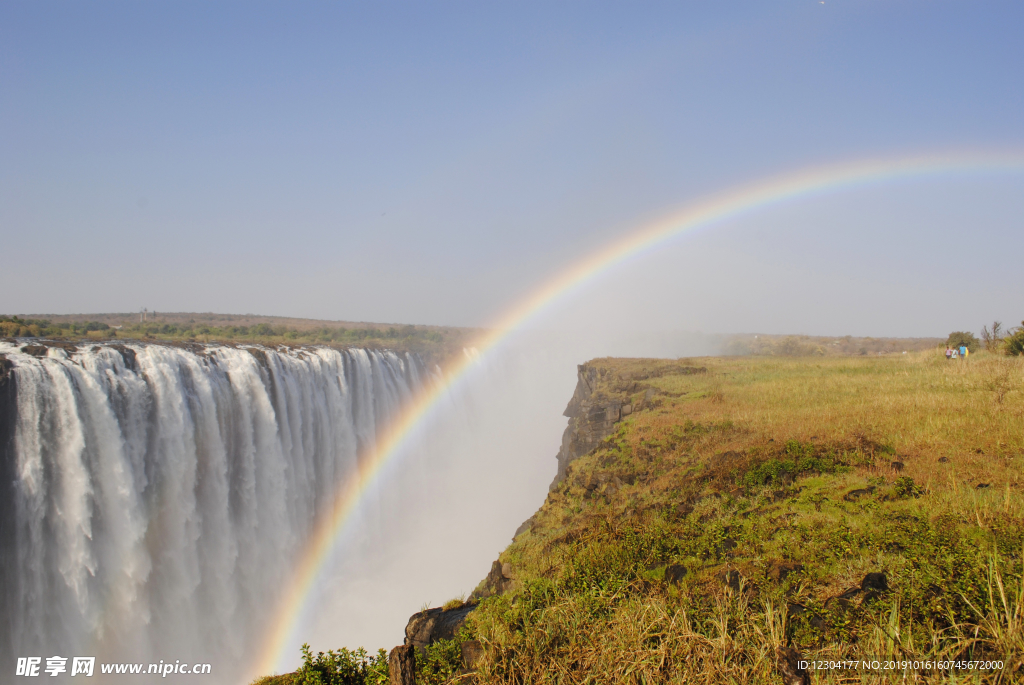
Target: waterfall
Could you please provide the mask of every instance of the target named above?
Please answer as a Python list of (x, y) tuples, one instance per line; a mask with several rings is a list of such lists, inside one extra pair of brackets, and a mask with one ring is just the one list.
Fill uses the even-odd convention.
[(428, 378), (417, 357), (385, 351), (146, 344), (137, 343), (84, 346), (38, 346), (0, 342), (0, 661), (5, 669), (14, 656), (88, 655), (103, 659), (141, 662), (162, 659), (237, 663), (263, 632), (270, 608), (319, 515), (330, 508), (338, 484), (351, 476), (359, 460), (401, 405)]

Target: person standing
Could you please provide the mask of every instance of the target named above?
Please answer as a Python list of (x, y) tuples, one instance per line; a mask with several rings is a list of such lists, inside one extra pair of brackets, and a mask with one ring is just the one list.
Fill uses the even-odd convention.
[(962, 343), (959, 348), (960, 358), (965, 359), (967, 358), (968, 350), (966, 344)]
[(947, 360), (948, 361), (952, 359), (953, 350), (952, 349), (948, 344), (945, 351), (945, 356)]

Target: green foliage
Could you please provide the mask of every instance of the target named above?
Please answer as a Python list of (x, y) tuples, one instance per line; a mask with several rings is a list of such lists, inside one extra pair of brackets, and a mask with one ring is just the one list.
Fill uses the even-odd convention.
[(1005, 338), (1003, 342), (1003, 349), (1007, 355), (1015, 356), (1024, 355), (1024, 321), (1022, 321), (1022, 325)]
[(894, 491), (897, 497), (902, 498), (915, 497), (919, 497), (923, 492), (921, 488), (915, 484), (913, 478), (907, 476), (903, 476), (896, 479), (894, 486)]
[(959, 347), (964, 344), (971, 353), (977, 352), (980, 348), (981, 343), (972, 333), (964, 331), (954, 331), (948, 337), (946, 343), (949, 347)]
[(336, 651), (320, 652), (314, 657), (308, 644), (303, 644), (301, 650), (303, 657), (303, 664), (296, 674), (295, 681), (300, 685), (385, 685), (389, 682), (387, 654), (383, 649), (379, 650), (376, 656), (370, 655), (362, 648), (352, 651), (345, 648)]
[(416, 684), (421, 685), (446, 685), (458, 673), (462, 666), (462, 659), (460, 643), (456, 640), (449, 640), (441, 639), (431, 644), (416, 654)]
[(808, 472), (827, 473), (835, 473), (843, 469), (844, 465), (838, 459), (834, 452), (830, 451), (820, 453), (813, 444), (790, 440), (785, 444), (781, 455), (756, 464), (743, 475), (742, 482), (749, 486), (762, 486), (781, 482), (784, 474), (788, 474), (794, 477)]

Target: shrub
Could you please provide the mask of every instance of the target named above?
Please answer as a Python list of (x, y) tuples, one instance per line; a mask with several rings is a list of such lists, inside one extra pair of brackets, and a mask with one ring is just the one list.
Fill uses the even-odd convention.
[(314, 658), (308, 644), (303, 644), (301, 649), (303, 656), (303, 664), (296, 674), (296, 682), (302, 685), (385, 685), (388, 681), (388, 664), (386, 652), (380, 648), (376, 656), (368, 655), (363, 647), (353, 651), (343, 648), (337, 651), (319, 652)]
[(416, 654), (416, 682), (420, 685), (445, 685), (458, 673), (462, 665), (462, 656), (460, 643), (456, 640), (441, 639), (429, 645), (421, 652)]
[(1022, 321), (1022, 326), (1014, 330), (1009, 336), (1004, 339), (1004, 350), (1006, 354), (1018, 356), (1024, 354), (1024, 321)]
[(921, 495), (922, 491), (920, 487), (916, 485), (912, 477), (903, 476), (896, 479), (894, 486), (894, 490), (896, 495), (901, 498), (913, 497), (917, 497)]
[(959, 347), (964, 344), (972, 354), (980, 349), (980, 342), (972, 333), (963, 331), (953, 331), (947, 338), (946, 345), (953, 347)]

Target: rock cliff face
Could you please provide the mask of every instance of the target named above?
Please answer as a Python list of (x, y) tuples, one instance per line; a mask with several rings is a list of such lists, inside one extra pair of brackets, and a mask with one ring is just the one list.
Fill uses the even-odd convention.
[[(569, 418), (557, 457), (557, 473), (549, 489), (554, 489), (566, 476), (568, 465), (590, 452), (616, 430), (616, 424), (634, 412), (655, 407), (660, 403), (659, 391), (644, 381), (669, 373), (687, 375), (707, 372), (705, 368), (686, 365), (666, 360), (651, 360), (650, 366), (626, 375), (618, 374), (588, 363), (578, 366), (578, 383), (563, 415)], [(424, 648), (438, 640), (455, 638), (466, 617), (476, 608), (478, 600), (491, 596), (503, 594), (512, 588), (516, 574), (510, 564), (496, 560), (488, 574), (472, 594), (468, 603), (449, 610), (434, 608), (413, 615), (406, 626), (404, 647), (415, 658), (415, 650)], [(476, 641), (462, 644), (464, 672), (471, 672), (482, 648)], [(531, 516), (515, 533), (516, 537), (531, 527), (534, 521)]]
[(578, 366), (578, 382), (574, 393), (563, 413), (570, 420), (563, 434), (561, 446), (557, 456), (558, 468), (550, 489), (554, 489), (565, 477), (567, 467), (574, 460), (596, 448), (600, 442), (614, 431), (614, 425), (632, 411), (632, 405), (620, 397), (610, 397), (604, 392), (598, 391), (598, 370), (584, 363)]

